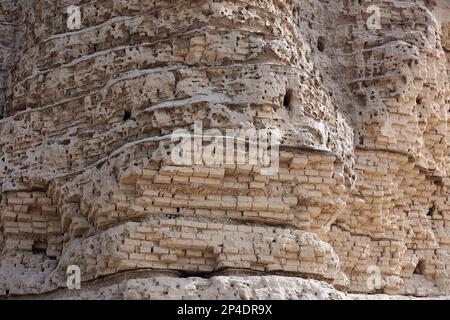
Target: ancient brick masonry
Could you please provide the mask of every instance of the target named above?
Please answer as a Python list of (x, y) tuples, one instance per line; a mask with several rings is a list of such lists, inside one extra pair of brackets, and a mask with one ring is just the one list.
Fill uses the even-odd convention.
[[(340, 98), (347, 100), (347, 110), (351, 112), (355, 134), (355, 148), (357, 183), (344, 213), (338, 217), (330, 233), (330, 242), (340, 257), (344, 272), (349, 276), (354, 290), (366, 291), (366, 277), (363, 273), (367, 265), (374, 264), (380, 266), (385, 277), (384, 292), (420, 295), (432, 295), (448, 291), (449, 280), (448, 213), (448, 125), (449, 97), (447, 49), (448, 36), (449, 4), (445, 1), (438, 1), (433, 5), (410, 1), (397, 6), (388, 3), (380, 4), (383, 13), (382, 23), (390, 26), (364, 34), (361, 26), (338, 25), (338, 34), (329, 45), (337, 48), (334, 54), (342, 60), (342, 66), (331, 66), (327, 72), (347, 71), (344, 76), (345, 92)], [(359, 18), (361, 13), (357, 10), (343, 11), (343, 21), (352, 21)], [(342, 47), (340, 41), (347, 43), (347, 47)]]
[[(434, 296), (450, 295), (450, 232), (448, 115), (450, 111), (450, 4), (446, 1), (369, 1), (381, 8), (381, 29), (367, 28), (369, 2), (336, 0), (248, 1), (178, 0), (121, 0), (99, 1), (12, 0), (0, 2), (0, 112), (5, 116), (0, 122), (0, 295), (42, 295), (57, 291), (58, 297), (74, 297), (75, 293), (66, 289), (66, 268), (72, 264), (81, 267), (83, 288), (78, 298), (193, 298), (192, 286), (197, 286), (197, 298), (346, 298), (328, 285), (347, 292)], [(192, 131), (196, 120), (206, 129), (281, 129), (280, 168), (276, 174), (264, 175), (259, 165), (180, 165), (172, 162), (170, 136), (177, 128)], [(71, 4), (80, 5), (82, 16), (81, 30), (67, 30), (65, 9)], [(370, 266), (378, 267), (382, 278), (381, 289), (367, 286)], [(204, 278), (178, 279), (182, 276), (199, 276)]]

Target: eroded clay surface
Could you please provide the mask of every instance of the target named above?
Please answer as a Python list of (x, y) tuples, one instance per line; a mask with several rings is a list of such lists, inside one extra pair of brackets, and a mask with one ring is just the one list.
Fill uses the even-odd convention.
[[(8, 0), (0, 2), (0, 155), (0, 296), (39, 296), (58, 290), (60, 298), (191, 298), (291, 298), (345, 298), (345, 294), (332, 289), (356, 293), (430, 297), (450, 295), (450, 257), (449, 150), (450, 4), (446, 1), (369, 1), (381, 9), (381, 29), (369, 29), (366, 1), (326, 0), (219, 0), (118, 0), (102, 1)], [(265, 176), (258, 165), (177, 165), (172, 162), (170, 136), (177, 129), (193, 130), (194, 121), (201, 121), (204, 129), (279, 129), (281, 133), (280, 168), (276, 174)], [(64, 289), (69, 265), (81, 267), (83, 285), (90, 286), (96, 279), (130, 273), (130, 278), (92, 289), (83, 289), (79, 295)], [(72, 4), (81, 6), (81, 30), (67, 30), (65, 9)], [(378, 289), (367, 286), (370, 266), (379, 268), (383, 283)], [(132, 278), (135, 270), (172, 273), (166, 277)], [(229, 271), (244, 277), (208, 277)], [(234, 280), (240, 290), (228, 289)], [(258, 273), (259, 278), (247, 277), (248, 272)], [(179, 279), (186, 274), (201, 278)]]

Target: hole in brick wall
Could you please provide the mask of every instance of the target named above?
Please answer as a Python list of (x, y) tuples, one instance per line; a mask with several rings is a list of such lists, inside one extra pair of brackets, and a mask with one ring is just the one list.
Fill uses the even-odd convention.
[(425, 262), (424, 260), (420, 260), (416, 266), (413, 274), (420, 275), (424, 275), (425, 271)]
[(424, 1), (425, 5), (425, 6), (429, 7), (433, 7), (433, 8), (437, 6), (435, 5), (437, 5), (435, 0), (426, 0)]
[(71, 141), (70, 139), (67, 139), (62, 141), (61, 140), (60, 144), (66, 146), (70, 145)]
[(422, 105), (422, 98), (421, 97), (417, 97), (416, 100), (416, 104), (420, 105), (421, 103)]
[(432, 218), (436, 209), (434, 204), (432, 207), (430, 207), (427, 213), (427, 217), (430, 218)]
[(317, 42), (317, 47), (320, 52), (324, 52), (325, 48), (325, 39), (323, 37), (319, 37), (318, 41)]
[(35, 254), (45, 254), (47, 250), (47, 244), (43, 242), (37, 241), (35, 241), (32, 246), (32, 253)]
[(128, 121), (131, 117), (132, 113), (131, 115), (131, 111), (126, 111), (128, 110), (124, 111), (123, 121)]
[(285, 96), (284, 94), (283, 103), (283, 107), (287, 109), (290, 109), (292, 101), (292, 90), (288, 89), (290, 90), (287, 90)]
[(360, 145), (364, 145), (364, 136), (360, 136), (359, 139), (359, 143)]

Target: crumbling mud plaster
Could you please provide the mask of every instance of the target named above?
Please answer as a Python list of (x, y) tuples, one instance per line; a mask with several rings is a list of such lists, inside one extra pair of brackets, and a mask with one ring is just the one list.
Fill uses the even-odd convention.
[[(0, 182), (0, 296), (73, 298), (76, 294), (66, 288), (67, 266), (79, 265), (83, 289), (78, 297), (105, 299), (193, 298), (195, 290), (198, 298), (311, 298), (344, 299), (345, 292), (367, 294), (379, 293), (426, 297), (450, 295), (449, 113), (450, 109), (450, 5), (449, 1), (245, 0), (118, 0), (102, 1), (8, 0), (0, 2)], [(171, 135), (177, 128), (193, 131), (195, 122), (201, 122), (204, 129), (280, 129), (279, 171), (266, 176), (259, 165), (201, 164), (183, 166), (173, 162)], [(79, 30), (68, 30), (66, 9), (70, 5), (79, 5), (82, 22)], [(368, 27), (369, 4), (380, 8), (380, 28)], [(372, 267), (378, 268), (382, 284), (376, 288), (369, 285)]]

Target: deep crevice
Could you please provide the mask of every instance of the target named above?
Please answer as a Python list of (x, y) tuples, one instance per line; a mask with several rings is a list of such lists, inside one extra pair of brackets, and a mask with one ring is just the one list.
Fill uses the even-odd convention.
[(290, 89), (288, 89), (285, 94), (283, 98), (283, 107), (290, 110), (291, 109), (292, 97), (292, 90)]

